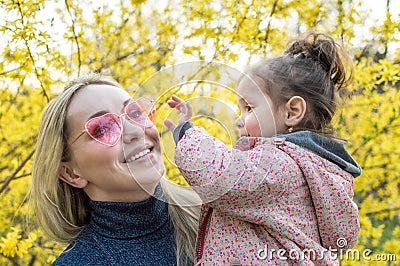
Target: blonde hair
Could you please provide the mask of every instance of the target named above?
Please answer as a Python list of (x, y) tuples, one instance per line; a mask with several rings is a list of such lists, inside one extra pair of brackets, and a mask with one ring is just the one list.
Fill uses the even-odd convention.
[(176, 251), (177, 261), (178, 265), (188, 265), (188, 259), (192, 264), (195, 260), (195, 244), (197, 233), (198, 223), (200, 212), (201, 199), (198, 196), (191, 188), (187, 188), (176, 185), (163, 178), (161, 181), (162, 186), (169, 204), (169, 215), (173, 225), (175, 233)]
[[(60, 168), (60, 163), (68, 158), (67, 151), (66, 120), (67, 110), (73, 96), (80, 89), (90, 85), (109, 85), (122, 88), (116, 81), (97, 74), (89, 74), (73, 81), (67, 85), (64, 91), (47, 105), (42, 115), (39, 131), (37, 144), (32, 171), (32, 185), (31, 192), (36, 218), (43, 231), (56, 241), (67, 243), (72, 242), (89, 222), (90, 215), (88, 205), (88, 198), (82, 189), (75, 188), (64, 182), (59, 178)], [(194, 253), (199, 213), (200, 198), (192, 191), (172, 184), (163, 178), (161, 183), (169, 205), (169, 216), (174, 228), (176, 243), (176, 252), (178, 265), (182, 264), (182, 258), (187, 258), (194, 262)]]

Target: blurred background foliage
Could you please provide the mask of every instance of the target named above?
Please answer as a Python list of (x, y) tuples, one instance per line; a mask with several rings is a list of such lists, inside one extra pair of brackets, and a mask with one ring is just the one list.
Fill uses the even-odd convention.
[[(399, 224), (400, 202), (400, 63), (400, 19), (398, 3), (393, 0), (374, 1), (374, 9), (384, 10), (380, 19), (375, 19), (374, 10), (368, 9), (361, 0), (314, 1), (284, 0), (205, 1), (201, 0), (182, 1), (176, 0), (157, 1), (133, 0), (128, 1), (26, 0), (2, 0), (0, 4), (0, 35), (0, 159), (0, 265), (45, 265), (53, 261), (64, 247), (48, 239), (35, 224), (29, 202), (29, 189), (31, 174), (31, 164), (41, 112), (48, 101), (60, 92), (67, 81), (88, 72), (99, 72), (113, 77), (134, 95), (144, 94), (155, 98), (158, 110), (157, 124), (162, 136), (168, 178), (184, 184), (171, 159), (173, 146), (171, 134), (167, 134), (162, 122), (167, 117), (177, 117), (164, 103), (173, 92), (193, 102), (197, 115), (195, 123), (206, 127), (212, 134), (223, 139), (230, 146), (238, 138), (233, 124), (236, 115), (234, 87), (239, 73), (262, 58), (282, 52), (288, 40), (310, 30), (328, 33), (344, 44), (354, 60), (355, 66), (354, 82), (348, 94), (350, 98), (345, 101), (335, 120), (335, 126), (341, 136), (350, 142), (346, 145), (364, 169), (363, 174), (356, 179), (355, 199), (359, 206), (361, 218), (361, 233), (356, 247), (360, 252), (370, 248), (369, 259), (343, 260), (341, 265), (400, 265), (400, 228)], [(169, 71), (174, 65), (195, 61), (218, 62), (219, 66), (204, 74), (210, 82), (184, 83), (176, 71)], [(395, 254), (391, 256), (377, 256), (381, 254)]]

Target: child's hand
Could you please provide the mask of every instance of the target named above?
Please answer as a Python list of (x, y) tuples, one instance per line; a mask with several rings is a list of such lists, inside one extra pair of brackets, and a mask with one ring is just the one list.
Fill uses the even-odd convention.
[[(175, 95), (172, 95), (170, 100), (167, 101), (167, 103), (171, 108), (175, 108), (179, 113), (179, 117), (178, 124), (181, 124), (191, 120), (192, 116), (192, 107), (190, 103), (186, 101), (184, 101), (180, 98)], [(172, 133), (176, 127), (176, 123), (175, 125), (171, 120), (167, 119), (164, 122), (165, 125)]]

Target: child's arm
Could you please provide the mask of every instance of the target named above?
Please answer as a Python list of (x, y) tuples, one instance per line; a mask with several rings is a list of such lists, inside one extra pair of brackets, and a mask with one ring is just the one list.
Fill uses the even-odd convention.
[[(227, 147), (224, 143), (209, 135), (204, 129), (192, 126), (189, 122), (191, 115), (191, 109), (190, 104), (184, 102), (174, 95), (168, 102), (169, 106), (178, 109), (180, 113), (179, 125), (175, 126), (170, 120), (164, 122), (170, 130), (174, 130), (174, 136), (177, 142), (175, 157), (176, 164), (187, 181), (202, 199), (204, 203), (210, 203), (213, 207), (242, 219), (252, 222), (260, 222), (259, 218), (266, 215), (260, 212), (260, 217), (256, 218), (258, 206), (266, 207), (274, 202), (273, 198), (276, 194), (287, 193), (291, 185), (285, 175), (277, 174), (280, 170), (278, 166), (289, 162), (283, 162), (281, 156), (275, 159), (275, 153), (280, 151), (266, 139), (258, 139), (253, 149), (244, 151)], [(254, 209), (254, 217), (248, 217), (249, 207)], [(297, 169), (291, 169), (297, 174)], [(272, 173), (272, 179), (267, 175)]]

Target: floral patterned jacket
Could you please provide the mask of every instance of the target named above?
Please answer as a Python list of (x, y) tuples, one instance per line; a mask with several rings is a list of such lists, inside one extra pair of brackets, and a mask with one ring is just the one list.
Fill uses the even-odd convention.
[[(353, 247), (357, 241), (359, 230), (359, 215), (357, 206), (353, 200), (354, 177), (360, 174), (361, 170), (356, 162), (345, 152), (350, 161), (345, 166), (322, 157), (335, 157), (342, 146), (334, 144), (327, 156), (320, 156), (315, 153), (313, 144), (306, 148), (302, 147), (282, 138), (240, 138), (234, 149), (228, 147), (199, 127), (191, 127), (179, 137), (175, 153), (175, 161), (187, 181), (199, 195), (203, 202), (196, 248), (197, 265), (339, 265), (338, 258), (344, 251)], [(304, 142), (304, 138), (313, 139), (317, 134), (309, 132), (296, 138)], [(316, 141), (320, 154), (324, 149), (324, 141)], [(350, 165), (351, 170), (357, 169), (352, 173), (342, 170)]]

